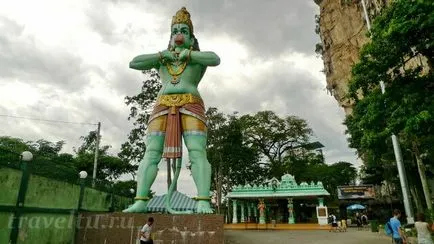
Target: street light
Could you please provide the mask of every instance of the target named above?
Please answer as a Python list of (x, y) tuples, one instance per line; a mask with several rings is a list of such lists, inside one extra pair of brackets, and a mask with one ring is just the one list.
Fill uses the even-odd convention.
[(86, 171), (80, 171), (79, 174), (80, 179), (84, 179), (87, 178), (88, 174)]
[(28, 151), (25, 151), (21, 153), (21, 157), (22, 161), (29, 162), (33, 159), (33, 155), (32, 153)]
[(87, 178), (88, 174), (86, 171), (81, 171), (79, 172), (80, 184), (80, 190), (79, 199), (78, 203), (77, 210), (80, 211), (82, 207), (83, 198), (84, 198), (85, 180)]
[(132, 195), (132, 201), (134, 204), (134, 197), (135, 189), (131, 188), (130, 187), (130, 192)]

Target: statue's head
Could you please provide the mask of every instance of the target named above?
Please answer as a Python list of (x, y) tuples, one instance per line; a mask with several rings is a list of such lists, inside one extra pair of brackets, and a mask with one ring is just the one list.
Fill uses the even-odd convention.
[(192, 22), (190, 18), (190, 14), (184, 6), (180, 10), (179, 9), (174, 17), (173, 15), (171, 26), (171, 36), (169, 44), (169, 50), (172, 50), (177, 47), (190, 49), (191, 48), (194, 50), (199, 50), (198, 42), (193, 33), (193, 26)]

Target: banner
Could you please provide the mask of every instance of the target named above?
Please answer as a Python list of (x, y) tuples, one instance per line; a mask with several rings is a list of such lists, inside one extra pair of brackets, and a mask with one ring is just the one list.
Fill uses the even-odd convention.
[(341, 199), (370, 199), (375, 198), (375, 193), (373, 185), (365, 185), (353, 186), (347, 185), (349, 186), (339, 186), (337, 187), (338, 193), (338, 198)]

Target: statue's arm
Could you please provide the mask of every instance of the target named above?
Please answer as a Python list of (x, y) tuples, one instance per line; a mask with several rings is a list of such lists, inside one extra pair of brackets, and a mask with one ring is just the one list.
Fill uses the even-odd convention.
[(204, 66), (216, 66), (220, 64), (220, 59), (218, 55), (213, 52), (207, 51), (209, 52), (193, 51), (192, 51), (190, 55), (190, 59), (192, 63), (195, 63), (200, 64)]
[(133, 69), (140, 70), (148, 70), (154, 68), (158, 69), (160, 65), (160, 54), (158, 53), (154, 53), (156, 54), (146, 54), (137, 56), (129, 63), (129, 67)]

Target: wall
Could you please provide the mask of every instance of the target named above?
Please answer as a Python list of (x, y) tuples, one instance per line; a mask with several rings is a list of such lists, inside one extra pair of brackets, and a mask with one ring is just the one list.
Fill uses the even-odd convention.
[[(33, 243), (37, 244), (52, 243), (73, 243), (76, 224), (75, 212), (78, 206), (78, 202), (80, 190), (80, 186), (35, 175), (30, 175), (29, 182), (23, 208), (19, 208), (20, 215), (18, 243)], [(12, 226), (13, 216), (20, 186), (22, 171), (0, 166), (0, 184), (2, 190), (0, 196), (0, 243), (8, 243)], [(130, 204), (132, 199), (103, 192), (89, 188), (85, 188), (82, 209), (89, 211), (107, 212), (111, 209), (120, 210), (126, 207)]]
[(223, 244), (223, 227), (224, 219), (223, 215), (180, 215), (158, 214), (140, 214), (118, 213), (101, 214), (89, 213), (83, 213), (80, 217), (80, 227), (77, 236), (76, 243), (81, 244), (91, 244), (95, 243), (114, 244), (135, 244), (138, 238), (140, 229), (147, 221), (148, 217), (152, 216), (155, 220), (152, 233), (154, 244)]

